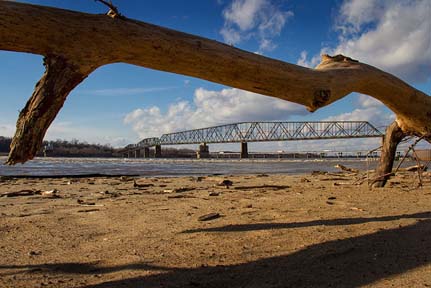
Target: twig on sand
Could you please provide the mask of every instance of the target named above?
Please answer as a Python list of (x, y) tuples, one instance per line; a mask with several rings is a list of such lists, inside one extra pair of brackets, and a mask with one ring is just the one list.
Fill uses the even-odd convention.
[(287, 189), (291, 187), (287, 185), (267, 185), (263, 184), (265, 185), (247, 186), (240, 186), (234, 187), (234, 189), (239, 190), (247, 190), (258, 189), (269, 188), (279, 190), (283, 189)]

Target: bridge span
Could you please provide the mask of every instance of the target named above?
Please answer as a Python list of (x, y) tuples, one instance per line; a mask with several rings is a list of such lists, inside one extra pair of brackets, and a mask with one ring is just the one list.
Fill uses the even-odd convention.
[(136, 144), (130, 144), (125, 147), (123, 151), (125, 157), (131, 157), (140, 158), (143, 150), (142, 156), (145, 158), (149, 157), (149, 147), (155, 147), (154, 157), (161, 157), (161, 145), (167, 145), (192, 144), (200, 144), (197, 154), (198, 158), (209, 157), (209, 150), (207, 144), (214, 143), (241, 143), (241, 158), (248, 158), (248, 153), (247, 142), (286, 141), (355, 138), (382, 137), (382, 133), (370, 123), (365, 121), (310, 121), (308, 122), (243, 122), (190, 130), (165, 134), (160, 137), (147, 138), (142, 140)]

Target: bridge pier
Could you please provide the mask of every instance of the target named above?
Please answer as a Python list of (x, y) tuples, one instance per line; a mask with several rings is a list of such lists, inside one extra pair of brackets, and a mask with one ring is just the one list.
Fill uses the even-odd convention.
[(155, 145), (155, 150), (154, 157), (157, 158), (161, 158), (162, 156), (161, 145)]
[(243, 159), (249, 158), (248, 149), (248, 143), (246, 142), (241, 142), (241, 145), (240, 158)]
[(141, 156), (141, 151), (142, 150), (138, 149), (134, 151), (134, 158), (140, 158)]
[(145, 147), (143, 150), (143, 158), (149, 158), (150, 156), (150, 151), (149, 147)]
[(196, 153), (197, 159), (205, 158), (209, 158), (209, 148), (207, 144), (206, 143), (202, 143), (199, 145), (199, 149)]

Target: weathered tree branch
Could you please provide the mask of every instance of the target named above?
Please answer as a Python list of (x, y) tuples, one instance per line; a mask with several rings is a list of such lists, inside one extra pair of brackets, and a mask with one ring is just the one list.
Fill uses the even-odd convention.
[(398, 125), (397, 122), (393, 122), (390, 126), (387, 127), (385, 135), (383, 139), (382, 150), (379, 164), (377, 169), (375, 173), (376, 177), (372, 184), (371, 182), (372, 187), (384, 187), (391, 174), (396, 153), (397, 146), (406, 135)]
[(68, 95), (88, 74), (84, 74), (72, 64), (67, 62), (67, 60), (60, 56), (49, 55), (44, 58), (44, 63), (46, 70), (40, 81), (36, 84), (35, 91), (23, 110), (20, 113), (16, 128), (15, 136), (11, 144), (11, 150), (6, 164), (16, 164), (33, 158), (41, 147), (46, 131), (63, 105)]
[[(420, 136), (431, 132), (431, 98), (397, 78), (376, 68), (340, 55), (335, 57), (323, 56), (322, 61), (314, 70), (287, 63), (244, 51), (215, 41), (137, 21), (123, 18), (114, 18), (33, 5), (4, 1), (0, 1), (0, 49), (44, 55), (56, 55), (57, 59), (62, 59), (67, 63), (65, 75), (52, 81), (60, 83), (69, 77), (73, 84), (61, 89), (59, 85), (53, 90), (43, 83), (37, 86), (35, 92), (18, 120), (17, 129), (8, 163), (24, 162), (33, 157), (36, 149), (53, 119), (70, 91), (74, 87), (96, 68), (107, 64), (121, 62), (191, 76), (262, 94), (298, 103), (304, 105), (311, 111), (330, 104), (352, 92), (357, 92), (367, 94), (381, 101), (397, 115), (396, 122), (403, 132)], [(37, 99), (43, 104), (52, 101), (51, 97), (60, 99), (53, 104), (46, 104), (42, 110), (32, 103)], [(28, 130), (27, 124), (35, 125), (36, 129)], [(37, 92), (42, 88), (52, 92)], [(28, 145), (33, 148), (22, 151)]]

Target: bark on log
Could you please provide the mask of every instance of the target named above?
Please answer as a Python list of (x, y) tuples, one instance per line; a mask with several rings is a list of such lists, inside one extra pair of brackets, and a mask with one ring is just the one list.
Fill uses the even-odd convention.
[(406, 135), (398, 125), (397, 122), (393, 122), (390, 126), (387, 127), (385, 135), (383, 139), (382, 151), (378, 166), (375, 173), (376, 177), (371, 186), (377, 188), (380, 187), (384, 187), (387, 181), (391, 175), (397, 147), (400, 142)]
[[(321, 63), (314, 70), (272, 59), (242, 50), (208, 39), (121, 17), (112, 18), (106, 15), (95, 15), (47, 7), (4, 1), (0, 1), (0, 49), (5, 50), (32, 53), (62, 59), (67, 63), (65, 77), (70, 77), (73, 84), (61, 89), (61, 93), (55, 94), (60, 87), (53, 89), (43, 83), (37, 86), (32, 98), (19, 118), (10, 156), (8, 160), (9, 164), (24, 162), (33, 158), (49, 125), (70, 91), (91, 72), (97, 68), (106, 64), (122, 62), (159, 70), (186, 75), (298, 103), (304, 105), (311, 111), (330, 104), (352, 92), (357, 92), (369, 95), (381, 101), (397, 115), (396, 122), (404, 133), (419, 135), (428, 135), (431, 131), (431, 100), (429, 96), (392, 75), (370, 66), (341, 55), (334, 57), (323, 55)], [(59, 98), (55, 105), (46, 104), (42, 110), (32, 102), (50, 103), (50, 97)], [(37, 130), (26, 129), (26, 123), (33, 125)], [(63, 81), (61, 77), (53, 81), (59, 84)], [(51, 90), (51, 92), (38, 92), (39, 89)]]
[(25, 159), (32, 159), (42, 145), (43, 138), (48, 128), (63, 105), (69, 93), (81, 82), (86, 78), (88, 74), (84, 74), (74, 65), (67, 62), (67, 60), (60, 56), (50, 55), (44, 58), (44, 63), (46, 70), (40, 81), (36, 85), (35, 90), (25, 107), (20, 113), (16, 128), (15, 136), (11, 144), (11, 149), (8, 159), (6, 163), (12, 165), (21, 162)]

